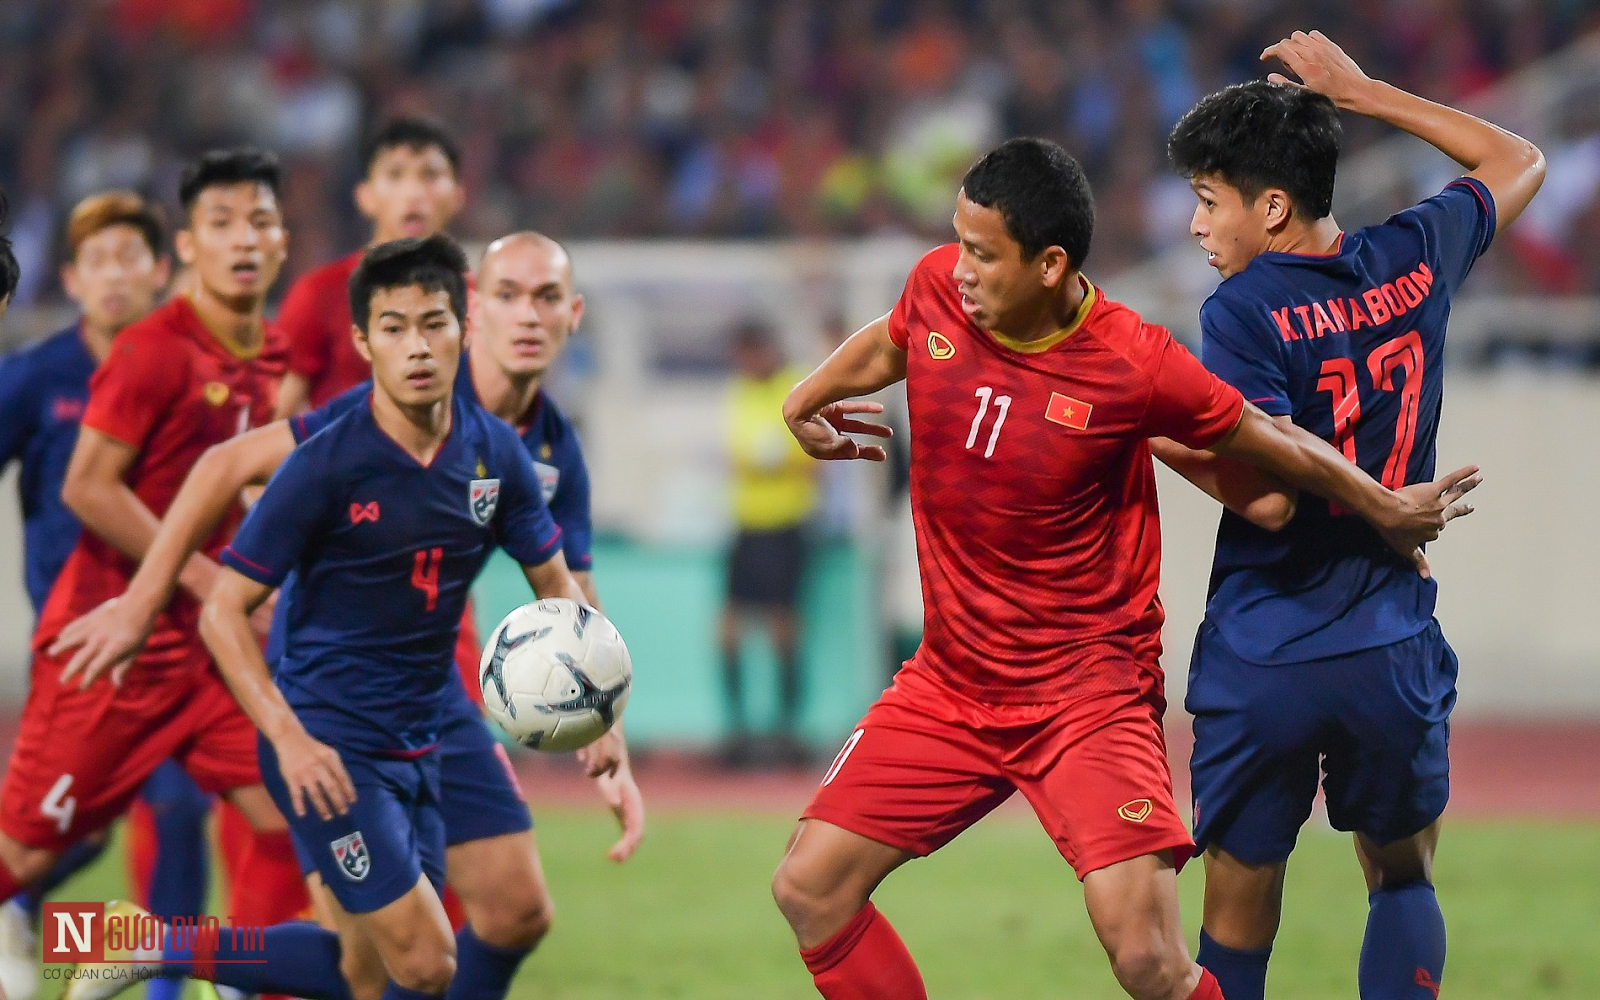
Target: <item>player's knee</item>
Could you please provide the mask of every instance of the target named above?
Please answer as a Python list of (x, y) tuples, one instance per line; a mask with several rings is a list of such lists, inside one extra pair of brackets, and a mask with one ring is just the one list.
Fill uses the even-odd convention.
[(1127, 935), (1125, 939), (1110, 943), (1108, 949), (1114, 975), (1125, 990), (1134, 998), (1170, 996), (1191, 970), (1192, 964), (1182, 952), (1165, 944), (1155, 935)]
[(802, 941), (816, 936), (816, 928), (838, 922), (836, 918), (842, 913), (845, 921), (859, 906), (859, 900), (853, 907), (838, 887), (830, 887), (820, 884), (791, 853), (779, 866), (772, 880), (772, 892), (778, 907)]
[(440, 995), (445, 993), (455, 973), (456, 963), (453, 949), (425, 946), (419, 946), (407, 950), (389, 971), (390, 978), (401, 988), (427, 994)]
[(362, 954), (359, 949), (343, 949), (340, 959), (340, 971), (350, 988), (352, 1000), (379, 1000), (384, 992), (388, 981), (388, 975), (382, 963), (378, 961), (375, 953)]
[(469, 910), (473, 931), (481, 941), (494, 947), (509, 950), (533, 949), (549, 931), (553, 923), (554, 905), (547, 892), (539, 887), (476, 913)]

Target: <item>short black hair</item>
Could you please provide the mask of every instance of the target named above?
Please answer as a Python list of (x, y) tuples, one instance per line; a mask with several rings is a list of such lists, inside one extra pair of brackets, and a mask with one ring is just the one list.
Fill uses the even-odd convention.
[(278, 159), (274, 154), (252, 147), (210, 150), (184, 166), (179, 180), (179, 200), (186, 217), (190, 214), (199, 195), (209, 187), (251, 182), (266, 186), (277, 200), (281, 190), (281, 172)]
[[(0, 235), (0, 303), (8, 302), (15, 292), (20, 283), (21, 273), (9, 236)], [(4, 192), (0, 190), (0, 229), (5, 226), (9, 212), (9, 201)]]
[(1089, 252), (1094, 226), (1094, 206), (1089, 182), (1081, 164), (1060, 145), (1041, 138), (1025, 137), (1011, 139), (982, 156), (966, 173), (961, 188), (972, 203), (999, 211), (1009, 235), (1019, 244), (1024, 260), (1032, 260), (1049, 246), (1061, 246), (1074, 269), (1081, 269)]
[(429, 119), (410, 117), (401, 117), (388, 120), (368, 136), (362, 145), (361, 160), (363, 177), (369, 175), (376, 160), (383, 153), (398, 147), (407, 147), (417, 151), (436, 148), (446, 157), (454, 173), (459, 174), (461, 157), (459, 149), (450, 133), (440, 124)]
[(1297, 209), (1313, 221), (1331, 214), (1342, 129), (1336, 106), (1329, 98), (1304, 88), (1262, 81), (1232, 85), (1206, 97), (1180, 119), (1168, 138), (1168, 154), (1175, 169), (1187, 178), (1214, 174), (1239, 191), (1248, 204), (1269, 187), (1287, 191)]
[(466, 322), (467, 302), (466, 279), (468, 264), (466, 254), (452, 238), (442, 233), (425, 238), (411, 237), (379, 244), (366, 251), (349, 279), (348, 288), (352, 317), (360, 330), (367, 331), (372, 297), (378, 290), (417, 286), (429, 293), (442, 290), (448, 293), (452, 310), (464, 327)]

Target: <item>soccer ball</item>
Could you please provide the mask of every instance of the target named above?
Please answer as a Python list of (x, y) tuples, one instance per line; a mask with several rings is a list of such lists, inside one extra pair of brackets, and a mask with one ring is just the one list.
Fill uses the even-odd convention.
[(479, 669), (480, 686), (489, 715), (519, 743), (542, 751), (561, 752), (585, 747), (607, 732), (621, 715), (630, 691), (632, 671), (630, 655), (617, 629), (599, 611), (566, 598), (541, 599), (513, 610), (495, 629), (483, 651)]

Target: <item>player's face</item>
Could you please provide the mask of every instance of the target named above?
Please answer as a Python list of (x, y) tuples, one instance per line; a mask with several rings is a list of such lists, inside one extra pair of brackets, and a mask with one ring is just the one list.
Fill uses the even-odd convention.
[(74, 258), (62, 268), (63, 284), (69, 296), (81, 306), (88, 321), (98, 327), (116, 332), (151, 311), (168, 275), (168, 264), (153, 253), (139, 229), (129, 224), (117, 224), (102, 229), (81, 242)]
[(369, 323), (364, 334), (358, 327), (354, 332), (356, 348), (371, 364), (375, 386), (402, 407), (427, 407), (445, 398), (452, 388), (460, 361), (462, 329), (445, 290), (425, 291), (418, 285), (375, 289), (369, 305)]
[(202, 289), (243, 309), (261, 301), (275, 280), (286, 255), (287, 235), (275, 196), (267, 186), (251, 181), (213, 185), (202, 190), (191, 209), (188, 228), (178, 232), (175, 243), (181, 261), (192, 268), (194, 283)]
[(581, 319), (585, 301), (572, 288), (570, 260), (558, 244), (515, 238), (490, 248), (480, 273), (478, 326), (473, 335), (474, 346), (486, 349), (508, 376), (540, 376), (552, 365)]
[(1191, 233), (1199, 239), (1201, 249), (1208, 253), (1208, 262), (1225, 278), (1242, 271), (1254, 258), (1266, 249), (1270, 235), (1267, 212), (1272, 200), (1261, 195), (1248, 205), (1238, 189), (1214, 175), (1198, 175), (1190, 180), (1197, 199), (1197, 206), (1191, 222)]
[(1006, 229), (1003, 217), (997, 209), (981, 206), (967, 198), (964, 191), (959, 194), (953, 223), (960, 249), (953, 275), (962, 295), (962, 307), (967, 317), (982, 328), (1003, 332), (1018, 329), (1021, 317), (1036, 315), (1051, 285), (1040, 260), (1024, 261), (1020, 246)]
[(425, 238), (443, 230), (463, 205), (464, 195), (447, 156), (437, 146), (415, 147), (400, 145), (383, 150), (376, 157), (367, 176), (355, 189), (358, 208), (374, 223), (376, 243), (408, 237)]

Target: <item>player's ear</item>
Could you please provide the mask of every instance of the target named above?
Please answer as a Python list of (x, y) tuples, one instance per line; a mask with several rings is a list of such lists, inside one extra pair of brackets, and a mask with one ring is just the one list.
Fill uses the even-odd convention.
[(1054, 289), (1062, 286), (1067, 276), (1071, 274), (1073, 269), (1070, 259), (1062, 247), (1053, 245), (1044, 249), (1040, 254), (1037, 264), (1044, 287)]
[(156, 255), (154, 270), (155, 281), (158, 289), (164, 289), (170, 280), (172, 273), (171, 259), (165, 253)]
[(1262, 207), (1263, 220), (1267, 228), (1271, 230), (1281, 229), (1290, 219), (1293, 213), (1291, 200), (1286, 192), (1277, 188), (1267, 188), (1259, 197)]
[(69, 298), (76, 302), (80, 297), (80, 289), (75, 268), (75, 262), (70, 261), (60, 266), (60, 278), (62, 286)]
[(572, 321), (569, 328), (569, 335), (577, 332), (584, 312), (585, 304), (585, 299), (583, 295), (579, 293), (573, 292), (572, 295), (573, 302), (572, 307)]
[(352, 324), (351, 329), (352, 342), (356, 350), (369, 365), (374, 361), (366, 333), (358, 324)]
[(174, 235), (174, 249), (180, 262), (187, 266), (192, 266), (195, 262), (196, 256), (193, 232), (187, 226), (176, 231)]
[(377, 211), (377, 202), (368, 179), (364, 178), (357, 185), (354, 192), (356, 205), (363, 216), (372, 221), (376, 221)]

